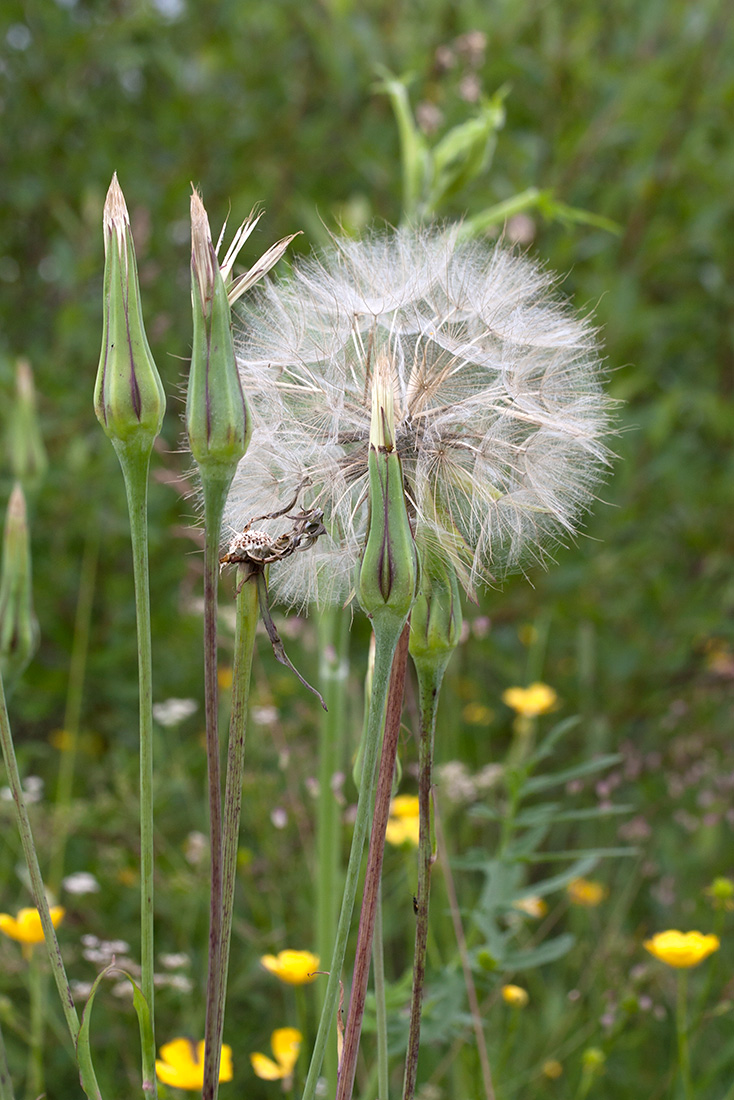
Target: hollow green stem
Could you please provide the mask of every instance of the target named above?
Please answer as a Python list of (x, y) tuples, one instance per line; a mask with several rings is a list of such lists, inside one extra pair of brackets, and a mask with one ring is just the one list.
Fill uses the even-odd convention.
[[(218, 972), (212, 975), (210, 958), (210, 976), (214, 976), (217, 999), (211, 1014), (213, 1026), (206, 1040), (211, 1042), (213, 1075), (209, 1082), (205, 1081), (204, 1097), (216, 1100), (218, 1093), (219, 1071), (224, 1020), (236, 878), (243, 782), (247, 717), (252, 661), (258, 617), (258, 596), (257, 585), (254, 577), (240, 586), (237, 596), (235, 646), (233, 666), (233, 688), (222, 837), (222, 899)], [(208, 1004), (207, 1024), (210, 1019)]]
[(69, 811), (72, 795), (78, 747), (83, 690), (88, 653), (92, 610), (96, 578), (99, 546), (99, 529), (96, 522), (90, 526), (86, 537), (82, 562), (69, 673), (63, 732), (68, 742), (61, 748), (55, 800), (55, 849), (49, 875), (49, 887), (57, 894), (64, 872), (64, 864), (70, 824)]
[(383, 720), (394, 653), (403, 628), (404, 618), (381, 616), (374, 624), (376, 639), (376, 654), (369, 718), (363, 751), (357, 811), (334, 948), (319, 1026), (303, 1094), (303, 1100), (314, 1100), (327, 1040), (336, 1011), (341, 975), (351, 923), (364, 847), (372, 809), (376, 762), (382, 734)]
[[(319, 787), (316, 828), (317, 869), (316, 892), (316, 951), (324, 966), (333, 953), (337, 925), (341, 875), (340, 858), (341, 845), (340, 810), (333, 784), (334, 778), (342, 769), (347, 684), (350, 613), (344, 609), (324, 609), (317, 621), (320, 661), (319, 684), (328, 709), (321, 714), (319, 741)], [(337, 1074), (337, 1054), (334, 1023), (325, 1053), (323, 1074), (330, 1088), (335, 1089)], [(317, 983), (320, 1009), (325, 999), (325, 984)]]
[[(149, 1009), (151, 1025), (149, 1038), (152, 1048), (144, 1052), (143, 1065), (153, 1065), (155, 1058), (154, 990), (154, 879), (152, 659), (147, 523), (147, 491), (150, 448), (116, 447), (122, 469), (126, 489), (131, 533), (137, 628), (139, 693), (140, 767), (141, 927), (141, 988)], [(158, 1095), (155, 1076), (150, 1081), (146, 1074), (142, 1090), (154, 1098)]]
[(382, 912), (382, 890), (380, 885), (377, 892), (373, 946), (373, 967), (376, 1008), (376, 1025), (378, 1084), (378, 1100), (389, 1100), (389, 1073), (387, 1019)]
[(11, 1077), (8, 1066), (3, 1036), (0, 1027), (0, 1100), (15, 1100)]
[[(408, 653), (409, 628), (406, 624), (396, 649), (392, 667), (385, 719), (385, 727), (364, 887), (350, 1001), (337, 1089), (336, 1100), (351, 1100), (363, 1019), (375, 922), (379, 896), (386, 831), (391, 801)], [(385, 1094), (380, 1100), (388, 1100)]]
[(693, 1095), (690, 1068), (690, 1056), (688, 1036), (687, 1005), (687, 970), (679, 969), (677, 977), (676, 1027), (679, 1070), (683, 1088), (683, 1093), (685, 1100), (693, 1100)]

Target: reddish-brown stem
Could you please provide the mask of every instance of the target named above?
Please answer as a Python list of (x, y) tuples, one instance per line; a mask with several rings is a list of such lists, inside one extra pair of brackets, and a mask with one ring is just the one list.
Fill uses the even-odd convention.
[(386, 711), (385, 729), (378, 778), (357, 944), (350, 1002), (341, 1061), (339, 1069), (336, 1100), (351, 1100), (366, 997), (377, 903), (381, 878), (386, 829), (389, 813), (403, 699), (408, 652), (409, 622), (401, 634), (393, 661)]

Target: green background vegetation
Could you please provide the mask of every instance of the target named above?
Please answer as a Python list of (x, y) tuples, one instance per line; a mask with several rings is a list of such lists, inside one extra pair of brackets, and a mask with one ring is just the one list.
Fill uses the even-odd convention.
[[(181, 403), (190, 338), (188, 207), (190, 180), (201, 188), (215, 231), (230, 209), (237, 224), (257, 202), (267, 209), (245, 263), (281, 235), (303, 229), (294, 251), (320, 245), (337, 224), (354, 233), (374, 218), (396, 223), (401, 211), (400, 153), (390, 102), (374, 90), (377, 65), (412, 76), (411, 101), (439, 109), (439, 135), (472, 114), (475, 89), (488, 97), (507, 84), (506, 117), (490, 170), (441, 212), (470, 215), (532, 186), (619, 224), (620, 234), (531, 212), (529, 251), (566, 275), (563, 288), (579, 308), (594, 310), (604, 342), (611, 392), (620, 402), (613, 474), (576, 545), (559, 550), (552, 568), (513, 579), (466, 614), (492, 618), (457, 655), (448, 677), (438, 760), (464, 759), (472, 769), (505, 756), (512, 717), (498, 700), (504, 687), (537, 672), (583, 720), (559, 750), (561, 764), (624, 748), (615, 800), (632, 805), (642, 854), (602, 865), (612, 896), (595, 929), (570, 914), (578, 944), (564, 962), (545, 967), (533, 1010), (548, 1040), (567, 991), (593, 956), (598, 977), (583, 1019), (599, 1021), (609, 1000), (621, 1005), (645, 935), (665, 927), (709, 927), (713, 918), (702, 891), (715, 875), (732, 873), (731, 710), (734, 675), (734, 507), (733, 234), (734, 34), (729, 6), (716, 0), (589, 3), (584, 0), (425, 0), (421, 3), (281, 0), (168, 1), (6, 0), (0, 20), (0, 388), (10, 417), (15, 358), (26, 355), (33, 365), (50, 468), (33, 508), (34, 583), (42, 646), (12, 699), (11, 716), (25, 770), (42, 774), (52, 792), (58, 755), (47, 738), (63, 721), (82, 553), (97, 543), (99, 556), (83, 712), (86, 750), (77, 786), (68, 869), (94, 869), (104, 891), (73, 906), (66, 931), (136, 939), (137, 895), (120, 874), (135, 867), (137, 696), (130, 549), (118, 461), (92, 415), (92, 391), (101, 333), (102, 203), (116, 169), (133, 218), (148, 334), (170, 401), (154, 465), (150, 499), (155, 695), (200, 697), (201, 559), (192, 496), (182, 496)], [(282, 721), (251, 736), (248, 769), (253, 778), (242, 859), (248, 897), (235, 930), (243, 963), (234, 970), (229, 1038), (241, 1051), (266, 1050), (269, 1029), (287, 1022), (273, 1013), (273, 989), (257, 970), (257, 955), (274, 946), (310, 946), (310, 898), (303, 888), (313, 811), (303, 781), (316, 770), (312, 752), (316, 707), (273, 662), (263, 643), (254, 670), (261, 704), (277, 699)], [(160, 948), (189, 950), (201, 976), (206, 914), (205, 871), (198, 880), (181, 852), (187, 833), (205, 827), (200, 712), (176, 731), (160, 730), (159, 755), (168, 765), (158, 793)], [(637, 1014), (619, 1032), (598, 1026), (587, 1041), (609, 1046), (605, 1097), (652, 1096), (669, 1064), (670, 1021)], [(202, 1029), (200, 989), (187, 997), (161, 994), (159, 1036)], [(119, 1081), (121, 1057), (134, 1080), (137, 1055), (132, 1041), (100, 1045), (100, 1074)], [(19, 855), (11, 838), (0, 855), (3, 909), (27, 903), (13, 871)], [(131, 1012), (116, 1004), (100, 1008), (101, 1032), (135, 1035)], [(454, 852), (487, 839), (459, 815), (451, 823)], [(484, 32), (487, 48), (474, 60), (462, 50), (461, 35)], [(570, 1096), (579, 1055), (562, 1082), (542, 1084), (548, 1095)], [(313, 676), (313, 625), (306, 624), (301, 664)], [(261, 827), (280, 803), (290, 810), (285, 831)], [(615, 820), (594, 827), (593, 842), (618, 843)], [(704, 1097), (722, 1097), (727, 1057)], [(403, 942), (394, 946), (393, 974), (398, 977), (407, 959)], [(527, 623), (548, 645), (531, 647), (528, 671)], [(465, 718), (470, 701), (485, 707), (481, 723)], [(467, 909), (481, 884), (465, 873)], [(5, 461), (0, 486), (7, 497), (12, 480)], [(443, 69), (441, 47), (451, 48), (454, 65)], [(536, 1038), (531, 1057), (553, 1056)], [(49, 820), (37, 809), (41, 846)], [(12, 837), (9, 810), (3, 810), (3, 836)], [(587, 804), (602, 797), (590, 782)], [(64, 1054), (51, 1063), (66, 1074)]]

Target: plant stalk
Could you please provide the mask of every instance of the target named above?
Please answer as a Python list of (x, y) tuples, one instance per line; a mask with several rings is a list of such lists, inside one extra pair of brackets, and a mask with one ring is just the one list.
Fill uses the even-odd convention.
[(224, 1022), (231, 936), (236, 879), (243, 782), (248, 705), (256, 630), (259, 618), (258, 592), (255, 577), (241, 584), (237, 595), (235, 647), (233, 666), (233, 689), (230, 725), (222, 839), (222, 900), (219, 963), (219, 971), (216, 977), (217, 1001), (214, 1007), (214, 1026), (211, 1034), (213, 1077), (208, 1083), (205, 1078), (204, 1099), (216, 1100), (218, 1094), (219, 1072)]
[(43, 1051), (44, 1027), (44, 977), (39, 958), (31, 945), (28, 949), (28, 969), (30, 1012), (30, 1039), (26, 1088), (26, 1100), (34, 1100), (44, 1094)]
[(678, 971), (677, 982), (676, 1025), (679, 1067), (685, 1100), (693, 1100), (693, 1094), (690, 1067), (690, 1056), (688, 1036), (687, 1007), (687, 971), (682, 969)]
[(8, 1066), (2, 1030), (0, 1028), (0, 1100), (15, 1100), (11, 1077)]
[(382, 888), (380, 883), (378, 890), (375, 917), (375, 924), (372, 953), (376, 1010), (376, 1032), (378, 1079), (378, 1100), (389, 1100), (389, 1068), (387, 1019), (382, 912)]
[[(155, 1060), (154, 965), (154, 871), (152, 661), (147, 518), (147, 492), (150, 449), (136, 451), (116, 447), (122, 468), (127, 496), (132, 544), (138, 650), (140, 754), (141, 934), (141, 988), (149, 1009), (151, 1025), (149, 1040), (154, 1046), (144, 1054), (143, 1065), (153, 1065)], [(153, 1098), (157, 1097), (157, 1086), (155, 1078), (143, 1081), (143, 1090)]]
[[(324, 609), (317, 621), (320, 661), (319, 685), (329, 710), (321, 713), (319, 741), (319, 787), (316, 828), (317, 871), (316, 890), (316, 951), (323, 965), (332, 956), (338, 922), (341, 871), (340, 860), (341, 845), (340, 810), (333, 784), (334, 777), (342, 770), (347, 684), (350, 613), (342, 609)], [(323, 1075), (331, 1089), (335, 1091), (337, 1076), (337, 1050), (334, 1025), (325, 1053)], [(323, 1006), (326, 988), (318, 982), (319, 1006)]]
[(210, 836), (210, 920), (205, 1035), (204, 1097), (214, 1097), (217, 1093), (221, 1052), (216, 1037), (219, 1030), (218, 1016), (222, 993), (220, 986), (222, 974), (222, 917), (223, 899), (222, 854), (222, 803), (220, 749), (218, 729), (217, 634), (217, 607), (220, 537), (222, 517), (231, 476), (226, 484), (210, 478), (202, 479), (205, 527), (204, 576), (204, 650), (206, 742)]
[(405, 624), (393, 660), (385, 720), (385, 730), (380, 765), (363, 895), (351, 993), (342, 1057), (340, 1064), (336, 1100), (351, 1100), (364, 1012), (377, 904), (379, 896), (386, 830), (391, 800), (408, 654), (409, 624)]
[(357, 810), (334, 948), (319, 1026), (304, 1089), (302, 1100), (314, 1100), (328, 1036), (335, 1018), (342, 971), (350, 929), (365, 842), (371, 815), (377, 757), (382, 735), (383, 720), (394, 653), (403, 628), (403, 622), (391, 616), (375, 620), (376, 647), (375, 664), (367, 730), (364, 742)]
[(413, 1100), (416, 1085), (419, 1050), (422, 1005), (424, 993), (429, 916), (431, 874), (434, 857), (431, 823), (432, 767), (437, 708), (440, 688), (446, 666), (432, 662), (415, 662), (418, 676), (420, 725), (419, 738), (419, 827), (418, 878), (416, 900), (416, 923), (410, 1021), (403, 1090), (403, 1100)]

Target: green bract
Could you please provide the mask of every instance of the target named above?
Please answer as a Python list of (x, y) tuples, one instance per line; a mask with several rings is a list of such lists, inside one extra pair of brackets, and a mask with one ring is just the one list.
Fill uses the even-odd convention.
[(193, 344), (186, 413), (186, 422), (191, 452), (203, 477), (212, 476), (228, 483), (247, 449), (251, 432), (251, 424), (236, 365), (231, 326), (231, 312), (227, 291), (212, 242), (207, 215), (199, 196), (194, 192), (191, 199)]
[(25, 499), (20, 484), (16, 483), (9, 500), (6, 516), (3, 545), (2, 570), (0, 581), (0, 669), (7, 692), (11, 690), (30, 661), (38, 645), (38, 624), (33, 610), (29, 532), (27, 523)]
[(104, 211), (104, 232), (105, 254), (103, 338), (95, 389), (95, 412), (104, 430), (117, 450), (149, 452), (160, 430), (165, 410), (165, 393), (149, 347), (144, 327), (134, 246), (126, 204), (115, 174), (110, 185)]
[(422, 561), (420, 589), (412, 610), (409, 648), (410, 654), (416, 666), (425, 665), (441, 667), (442, 672), (459, 641), (462, 623), (462, 616), (459, 586), (455, 570), (448, 564), (430, 556)]

